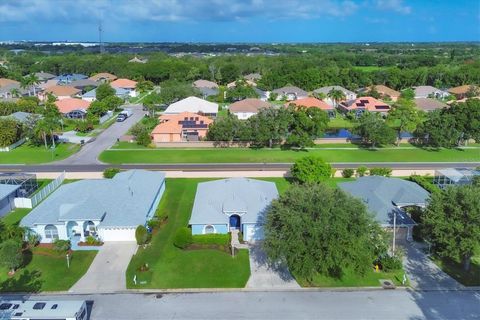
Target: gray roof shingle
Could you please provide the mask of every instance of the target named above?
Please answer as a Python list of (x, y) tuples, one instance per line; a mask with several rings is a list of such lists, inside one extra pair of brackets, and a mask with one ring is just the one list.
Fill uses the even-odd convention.
[(7, 197), (21, 187), (19, 186), (21, 185), (14, 185), (4, 184), (0, 184), (0, 200), (1, 200)]

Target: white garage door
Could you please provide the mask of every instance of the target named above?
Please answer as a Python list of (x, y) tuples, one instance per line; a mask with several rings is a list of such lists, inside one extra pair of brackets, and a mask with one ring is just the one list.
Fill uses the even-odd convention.
[(244, 227), (244, 240), (248, 242), (253, 242), (257, 240), (262, 240), (264, 237), (263, 226), (259, 224), (245, 224)]
[(105, 241), (136, 241), (135, 238), (135, 228), (102, 228), (99, 232), (104, 242)]

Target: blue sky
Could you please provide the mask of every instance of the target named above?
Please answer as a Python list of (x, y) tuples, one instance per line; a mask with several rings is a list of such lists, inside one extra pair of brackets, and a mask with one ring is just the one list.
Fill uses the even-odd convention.
[(474, 0), (321, 0), (122, 0), (0, 0), (0, 40), (68, 41), (98, 41), (98, 22), (103, 21), (104, 41), (193, 42), (310, 42), (437, 41), (480, 41), (480, 0)]

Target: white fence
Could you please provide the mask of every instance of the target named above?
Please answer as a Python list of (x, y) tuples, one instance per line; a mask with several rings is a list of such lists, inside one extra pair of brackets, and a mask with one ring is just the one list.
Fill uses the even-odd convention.
[(16, 148), (25, 142), (26, 140), (27, 139), (23, 138), (18, 141), (6, 147), (2, 147), (0, 148), (0, 152), (8, 152)]
[(114, 114), (113, 111), (107, 111), (107, 113), (99, 119), (99, 123), (102, 124), (112, 118), (113, 114)]
[(59, 187), (63, 182), (65, 178), (65, 172), (64, 172), (33, 196), (30, 198), (14, 198), (14, 204), (16, 208), (33, 208), (51, 193)]

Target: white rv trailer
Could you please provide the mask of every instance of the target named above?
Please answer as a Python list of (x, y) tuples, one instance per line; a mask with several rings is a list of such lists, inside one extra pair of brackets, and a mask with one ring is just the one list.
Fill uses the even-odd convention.
[(77, 300), (76, 301), (42, 300), (27, 300), (25, 301), (2, 301), (0, 304), (0, 320), (80, 320), (87, 320), (88, 312), (86, 302)]

